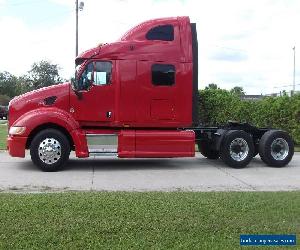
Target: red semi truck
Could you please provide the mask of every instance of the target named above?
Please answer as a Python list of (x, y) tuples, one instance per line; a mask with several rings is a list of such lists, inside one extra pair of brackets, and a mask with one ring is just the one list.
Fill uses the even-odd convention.
[(220, 127), (200, 127), (197, 115), (198, 111), (198, 48), (196, 24), (190, 22), (189, 17), (174, 17), (147, 21), (131, 29), (119, 40), (110, 44), (102, 44), (83, 53), (76, 58), (76, 75), (74, 81), (37, 90), (14, 98), (9, 104), (9, 123), (8, 150), (12, 157), (25, 157), (25, 149), (30, 149), (31, 159), (40, 168), (45, 171), (55, 171), (61, 169), (68, 159), (71, 150), (75, 150), (76, 157), (83, 158), (93, 155), (101, 156), (112, 155), (122, 158), (148, 158), (195, 157), (195, 143), (203, 155), (210, 159), (221, 159), (230, 166), (236, 168), (245, 167), (258, 152), (266, 164), (277, 167), (282, 167), (289, 163), (294, 153), (294, 146), (291, 137), (284, 131), (253, 127), (249, 124), (232, 122)]

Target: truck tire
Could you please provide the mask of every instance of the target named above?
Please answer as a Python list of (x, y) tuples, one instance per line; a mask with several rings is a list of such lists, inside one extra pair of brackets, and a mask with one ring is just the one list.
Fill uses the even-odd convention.
[(220, 152), (220, 156), (223, 161), (228, 165), (231, 167), (236, 168), (242, 168), (246, 167), (253, 157), (254, 153), (254, 146), (252, 138), (249, 134), (243, 131), (239, 130), (230, 130), (225, 136), (221, 145)]
[(254, 148), (253, 158), (257, 156), (259, 153), (259, 149), (258, 145), (255, 145)]
[(45, 129), (38, 133), (33, 139), (30, 146), (30, 150), (31, 158), (34, 164), (39, 167), (42, 171), (51, 172), (61, 170), (62, 168), (69, 158), (70, 150), (70, 144), (67, 138), (63, 133), (58, 130), (54, 129)]
[(212, 159), (212, 160), (220, 158), (219, 157), (219, 152), (215, 150), (212, 149), (210, 143), (206, 141), (203, 140), (203, 141), (198, 142), (198, 149), (201, 154), (208, 159)]
[(274, 167), (283, 167), (288, 164), (291, 160), (294, 154), (294, 144), (292, 138), (285, 131), (277, 130), (270, 130), (265, 133), (262, 137), (260, 141), (259, 148), (259, 153), (262, 160), (268, 165)]

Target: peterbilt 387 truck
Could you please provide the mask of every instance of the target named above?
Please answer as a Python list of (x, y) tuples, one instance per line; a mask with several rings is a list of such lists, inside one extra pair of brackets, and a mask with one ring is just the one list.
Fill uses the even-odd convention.
[(74, 81), (36, 90), (14, 98), (9, 104), (9, 123), (8, 150), (12, 157), (25, 157), (25, 149), (29, 149), (33, 163), (45, 171), (55, 171), (61, 169), (69, 158), (70, 151), (74, 150), (77, 157), (84, 158), (92, 155), (101, 156), (113, 155), (122, 158), (152, 158), (195, 157), (195, 143), (203, 155), (211, 160), (220, 158), (230, 166), (236, 168), (245, 167), (258, 152), (263, 161), (270, 166), (281, 167), (289, 163), (294, 153), (294, 146), (291, 138), (285, 131), (262, 128), (257, 128), (246, 123), (230, 122), (224, 126), (212, 127), (199, 126), (198, 115), (198, 47), (196, 24), (190, 22), (189, 17), (174, 17), (147, 21), (131, 29), (118, 41), (108, 44), (102, 44), (83, 53), (76, 58), (76, 73)]

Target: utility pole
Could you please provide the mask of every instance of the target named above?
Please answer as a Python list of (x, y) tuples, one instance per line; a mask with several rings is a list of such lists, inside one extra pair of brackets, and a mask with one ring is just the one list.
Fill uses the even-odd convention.
[(75, 48), (76, 52), (76, 58), (78, 55), (78, 0), (76, 0), (76, 50)]
[(75, 53), (77, 58), (78, 54), (78, 12), (79, 10), (82, 11), (84, 6), (84, 2), (82, 2), (78, 3), (78, 0), (76, 0), (76, 44)]
[(294, 51), (294, 64), (293, 79), (293, 95), (295, 92), (295, 67), (296, 61), (295, 52), (296, 54), (295, 45), (293, 49)]

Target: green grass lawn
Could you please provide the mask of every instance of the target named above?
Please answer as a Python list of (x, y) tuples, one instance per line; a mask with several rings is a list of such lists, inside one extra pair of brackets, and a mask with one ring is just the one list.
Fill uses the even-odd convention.
[[(297, 234), (299, 245), (300, 227), (300, 192), (211, 192), (207, 193), (191, 192), (171, 192), (167, 193), (155, 192), (146, 193), (106, 192), (83, 192), (73, 193), (34, 194), (18, 194), (4, 193), (0, 194), (0, 249), (143, 249), (240, 249), (239, 238), (240, 234)], [(263, 249), (275, 249), (265, 247)]]
[(6, 149), (6, 145), (7, 131), (7, 125), (4, 125), (3, 123), (1, 124), (0, 125), (0, 150)]

